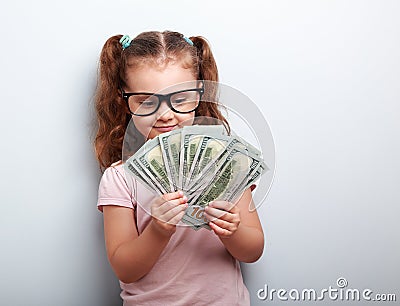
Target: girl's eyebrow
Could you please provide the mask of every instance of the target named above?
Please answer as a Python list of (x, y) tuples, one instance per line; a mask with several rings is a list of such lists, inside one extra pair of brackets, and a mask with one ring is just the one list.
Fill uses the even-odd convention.
[(128, 92), (124, 91), (124, 93), (129, 94), (133, 93), (138, 94), (144, 94), (155, 95), (166, 96), (171, 94), (176, 93), (187, 91), (193, 90), (197, 90), (200, 88), (191, 88), (193, 87), (189, 88), (173, 91), (166, 93), (158, 93), (143, 91), (136, 91)]

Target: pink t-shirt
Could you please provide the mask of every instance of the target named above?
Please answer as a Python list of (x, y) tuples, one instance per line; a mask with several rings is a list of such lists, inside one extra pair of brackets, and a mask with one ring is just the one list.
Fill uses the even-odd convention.
[[(149, 273), (137, 281), (129, 284), (120, 281), (121, 291), (124, 306), (139, 305), (224, 305), (250, 305), (249, 294), (243, 282), (239, 262), (229, 254), (222, 243), (216, 235), (207, 229), (201, 229), (197, 231), (187, 227), (177, 226), (177, 230), (161, 254), (157, 262)], [(98, 208), (101, 212), (103, 205), (117, 205), (131, 208), (135, 210), (137, 228), (140, 235), (150, 221), (149, 206), (155, 195), (130, 176), (126, 177), (122, 165), (113, 165), (105, 170), (99, 186)]]

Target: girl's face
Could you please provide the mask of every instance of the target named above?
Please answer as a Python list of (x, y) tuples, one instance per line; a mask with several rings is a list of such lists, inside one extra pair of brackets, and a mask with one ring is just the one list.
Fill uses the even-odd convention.
[[(195, 88), (196, 79), (190, 69), (185, 69), (178, 63), (170, 63), (163, 66), (159, 66), (148, 64), (144, 64), (138, 67), (132, 68), (128, 68), (127, 75), (125, 92), (135, 93), (133, 92), (159, 93), (164, 94), (184, 89)], [(171, 130), (180, 128), (185, 125), (192, 125), (194, 118), (195, 112), (187, 113), (177, 113), (170, 109), (165, 101), (162, 101), (160, 107), (154, 114), (147, 116), (138, 116), (132, 115), (133, 121), (138, 130), (147, 140), (155, 137), (160, 134)], [(166, 88), (184, 82), (189, 82), (175, 86), (171, 88)]]

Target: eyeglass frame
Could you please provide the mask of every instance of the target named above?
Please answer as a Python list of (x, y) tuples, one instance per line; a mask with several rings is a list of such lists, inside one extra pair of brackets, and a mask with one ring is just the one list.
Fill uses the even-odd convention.
[[(152, 115), (157, 112), (160, 107), (162, 102), (165, 101), (170, 109), (175, 112), (178, 113), (185, 114), (190, 113), (194, 111), (199, 107), (201, 99), (204, 93), (204, 87), (193, 88), (181, 90), (173, 92), (166, 94), (160, 94), (144, 92), (126, 93), (123, 89), (121, 85), (120, 88), (123, 100), (126, 102), (127, 106), (128, 109), (131, 114), (137, 116), (141, 116), (143, 117)], [(148, 114), (135, 114), (135, 113), (131, 111), (129, 104), (129, 97), (134, 96), (136, 95), (143, 95), (156, 96), (158, 99), (158, 104), (154, 111)], [(195, 91), (199, 93), (199, 102), (198, 104), (193, 110), (184, 112), (176, 110), (172, 105), (171, 100), (171, 96), (178, 93), (185, 92), (187, 91)]]

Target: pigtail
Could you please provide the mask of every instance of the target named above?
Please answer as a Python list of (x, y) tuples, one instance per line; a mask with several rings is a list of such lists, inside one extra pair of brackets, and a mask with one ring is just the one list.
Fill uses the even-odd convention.
[[(218, 94), (218, 83), (219, 79), (217, 65), (213, 55), (209, 44), (206, 39), (200, 36), (190, 37), (190, 38), (197, 50), (198, 66), (198, 79), (203, 80), (214, 81), (207, 84), (207, 87), (203, 96), (203, 103), (200, 103), (199, 107), (196, 112), (196, 116), (207, 116), (212, 118), (216, 118), (222, 121), (229, 135), (230, 133), (230, 127), (228, 122), (224, 116), (221, 113), (218, 106), (223, 108), (225, 107), (217, 102), (219, 101)], [(207, 125), (207, 122), (203, 123)]]
[(200, 36), (196, 36), (194, 37), (190, 37), (190, 39), (193, 43), (197, 50), (198, 57), (199, 71), (198, 79), (203, 80), (208, 80), (217, 82), (219, 81), (218, 72), (217, 66), (213, 55), (210, 47), (206, 39)]
[(119, 42), (122, 35), (117, 35), (108, 39), (104, 45), (100, 56), (98, 81), (95, 100), (95, 106), (97, 117), (98, 128), (94, 143), (96, 156), (100, 164), (103, 169), (111, 165), (112, 163), (121, 159), (121, 148), (126, 127), (129, 121), (125, 104), (119, 92), (119, 88), (124, 71), (122, 71), (122, 48)]

